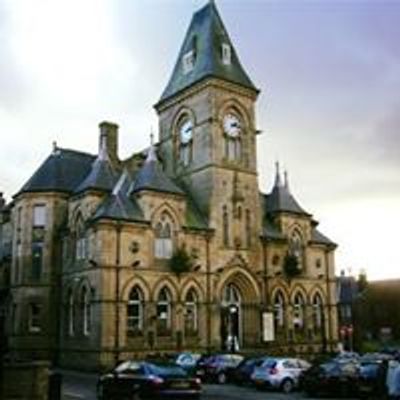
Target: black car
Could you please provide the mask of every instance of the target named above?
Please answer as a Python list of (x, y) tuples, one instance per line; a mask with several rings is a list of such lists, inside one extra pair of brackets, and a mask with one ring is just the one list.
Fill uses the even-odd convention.
[(266, 359), (268, 357), (264, 356), (265, 357), (252, 357), (246, 358), (240, 362), (238, 366), (232, 370), (228, 380), (239, 385), (248, 385), (252, 383), (250, 378), (255, 368), (260, 366)]
[(97, 384), (97, 398), (100, 400), (126, 400), (147, 399), (163, 399), (167, 398), (174, 399), (182, 398), (187, 399), (199, 399), (201, 392), (201, 381), (197, 378), (190, 378), (183, 369), (175, 365), (164, 364), (153, 362), (126, 361), (119, 365), (111, 372), (100, 377)]
[(217, 354), (209, 356), (203, 357), (198, 361), (196, 368), (196, 375), (203, 380), (206, 381), (216, 382), (220, 384), (223, 384), (227, 382), (228, 378), (231, 374), (233, 369), (237, 367), (244, 358), (243, 356), (236, 354)]
[(357, 388), (359, 368), (358, 363), (352, 362), (342, 362), (333, 361), (322, 364), (313, 366), (308, 370), (303, 373), (300, 377), (300, 388), (305, 391), (308, 396), (315, 397), (319, 395), (329, 395), (343, 397), (353, 396), (357, 395)]
[(387, 395), (386, 378), (389, 362), (393, 357), (389, 355), (376, 353), (378, 354), (367, 354), (361, 358), (360, 363), (358, 387), (358, 393), (360, 398), (386, 398)]

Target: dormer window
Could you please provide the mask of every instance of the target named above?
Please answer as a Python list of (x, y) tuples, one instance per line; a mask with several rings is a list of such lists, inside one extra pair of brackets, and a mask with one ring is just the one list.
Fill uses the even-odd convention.
[(193, 70), (194, 66), (195, 58), (195, 51), (193, 50), (191, 50), (184, 54), (182, 59), (183, 73), (186, 74)]
[(230, 65), (231, 63), (231, 47), (229, 44), (225, 43), (223, 43), (222, 46), (222, 61), (224, 65)]

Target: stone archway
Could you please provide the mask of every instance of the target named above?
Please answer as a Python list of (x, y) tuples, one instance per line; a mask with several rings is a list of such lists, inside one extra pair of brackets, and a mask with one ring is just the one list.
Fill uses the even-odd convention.
[(226, 277), (218, 290), (220, 306), (220, 338), (221, 348), (226, 351), (236, 351), (257, 346), (260, 342), (260, 318), (261, 312), (260, 293), (256, 281), (246, 273), (239, 271)]

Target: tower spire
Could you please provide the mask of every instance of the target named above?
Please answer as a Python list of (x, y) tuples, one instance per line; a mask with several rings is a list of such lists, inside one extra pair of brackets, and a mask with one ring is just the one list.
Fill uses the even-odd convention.
[(147, 163), (155, 161), (159, 160), (157, 158), (155, 147), (154, 144), (154, 137), (153, 130), (151, 127), (150, 140), (150, 147), (147, 155), (146, 162)]
[(284, 172), (284, 186), (287, 191), (289, 191), (289, 186), (288, 173), (286, 169)]
[(279, 161), (276, 161), (275, 163), (276, 173), (275, 178), (275, 182), (274, 186), (276, 187), (280, 187), (281, 185), (280, 168)]

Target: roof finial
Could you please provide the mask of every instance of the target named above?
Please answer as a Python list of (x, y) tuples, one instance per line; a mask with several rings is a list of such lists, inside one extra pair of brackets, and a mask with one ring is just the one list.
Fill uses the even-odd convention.
[(276, 172), (275, 181), (275, 185), (276, 187), (280, 187), (281, 186), (281, 182), (280, 171), (279, 161), (276, 161), (275, 164)]
[(153, 146), (154, 144), (154, 137), (153, 128), (151, 125), (150, 130), (150, 145)]
[(154, 143), (154, 136), (152, 127), (151, 126), (150, 141), (150, 147), (147, 155), (146, 162), (157, 161), (157, 157), (155, 148)]
[(58, 149), (57, 144), (58, 143), (54, 140), (52, 143), (53, 149), (53, 154), (54, 154), (56, 153)]
[(286, 169), (284, 172), (284, 185), (285, 189), (287, 189), (289, 191), (288, 173)]

